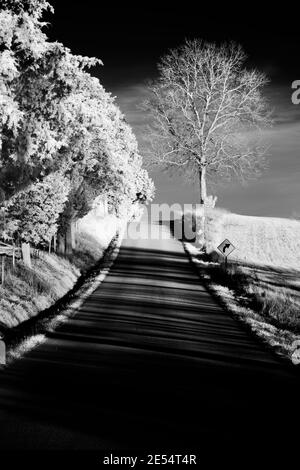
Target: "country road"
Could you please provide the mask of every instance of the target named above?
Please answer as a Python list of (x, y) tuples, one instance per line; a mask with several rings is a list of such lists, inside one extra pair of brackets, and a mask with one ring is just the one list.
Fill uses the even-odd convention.
[(147, 452), (171, 450), (175, 453), (187, 448), (198, 453), (225, 451), (230, 455), (239, 452), (245, 456), (254, 455), (259, 451), (291, 454), (296, 450), (293, 446), (296, 436), (292, 424), (299, 425), (299, 378), (288, 365), (278, 359), (255, 339), (215, 301), (201, 284), (178, 240), (140, 240), (125, 239), (116, 262), (103, 283), (85, 302), (76, 315), (48, 336), (47, 341), (0, 373), (0, 450), (106, 450), (139, 449)]

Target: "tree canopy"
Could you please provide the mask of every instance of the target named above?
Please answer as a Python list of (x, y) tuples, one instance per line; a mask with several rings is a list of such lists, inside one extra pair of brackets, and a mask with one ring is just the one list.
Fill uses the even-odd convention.
[[(109, 197), (114, 201), (113, 207), (117, 214), (122, 204), (147, 203), (153, 196), (154, 187), (150, 178), (142, 169), (142, 159), (139, 153), (136, 138), (110, 93), (106, 92), (97, 78), (91, 75), (88, 68), (103, 63), (98, 59), (75, 55), (61, 43), (49, 41), (43, 29), (45, 23), (41, 20), (46, 10), (53, 10), (50, 4), (43, 0), (4, 0), (0, 8), (0, 179), (2, 211), (5, 216), (5, 227), (1, 229), (7, 234), (8, 223), (10, 234), (35, 243), (41, 243), (56, 233), (59, 227), (61, 232), (65, 232), (68, 224), (87, 213), (95, 199), (101, 195)], [(41, 207), (47, 194), (44, 215)]]
[(207, 199), (206, 184), (207, 177), (220, 181), (235, 176), (242, 180), (259, 175), (266, 163), (265, 154), (265, 147), (262, 142), (260, 131), (270, 124), (270, 116), (267, 102), (262, 93), (263, 88), (267, 82), (265, 75), (255, 70), (248, 70), (245, 66), (246, 55), (240, 46), (232, 43), (219, 46), (199, 40), (187, 41), (179, 48), (171, 51), (162, 58), (159, 64), (159, 78), (149, 86), (150, 98), (142, 105), (152, 118), (149, 138), (151, 145), (151, 157), (153, 162), (167, 168), (181, 170), (187, 177), (199, 175), (201, 192), (201, 204)]

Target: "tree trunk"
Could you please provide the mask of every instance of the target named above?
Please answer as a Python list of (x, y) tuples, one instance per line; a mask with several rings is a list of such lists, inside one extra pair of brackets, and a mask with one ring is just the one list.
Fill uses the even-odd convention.
[(207, 197), (206, 176), (206, 167), (199, 167), (199, 172), (200, 194), (200, 203), (202, 207), (202, 215), (200, 219), (200, 232), (197, 237), (199, 242), (201, 243), (202, 247), (203, 250), (206, 251), (206, 247), (205, 226), (205, 201)]
[(12, 259), (13, 270), (14, 268), (15, 270), (15, 245), (13, 244)]
[(65, 254), (65, 238), (62, 234), (58, 234), (57, 240), (58, 242), (58, 250), (57, 250), (59, 254)]
[(30, 245), (29, 243), (25, 243), (23, 242), (21, 246), (22, 251), (22, 255), (23, 261), (25, 265), (26, 266), (30, 268), (32, 267), (31, 264), (31, 258)]
[(205, 203), (205, 200), (207, 196), (206, 179), (206, 167), (199, 167), (199, 175), (200, 193), (200, 203), (201, 205)]
[(74, 221), (70, 221), (67, 228), (66, 235), (66, 254), (72, 254), (73, 251), (76, 247), (75, 238), (75, 223)]

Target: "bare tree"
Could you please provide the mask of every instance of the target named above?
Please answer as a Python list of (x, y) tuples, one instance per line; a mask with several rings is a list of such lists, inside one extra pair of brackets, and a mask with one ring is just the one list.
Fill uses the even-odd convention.
[(244, 68), (246, 56), (241, 47), (232, 43), (219, 46), (198, 40), (187, 41), (180, 48), (170, 51), (159, 63), (159, 78), (149, 86), (150, 97), (143, 105), (143, 109), (151, 114), (151, 122), (149, 136), (152, 163), (163, 165), (168, 170), (176, 169), (182, 171), (187, 176), (198, 175), (200, 184), (200, 203), (204, 205), (207, 200), (207, 177), (217, 177), (218, 181), (235, 176), (242, 180), (259, 175), (266, 164), (265, 153), (266, 149), (262, 142), (260, 131), (271, 123), (270, 114), (267, 103), (261, 92), (262, 88), (268, 81), (265, 75), (255, 70), (248, 70)]

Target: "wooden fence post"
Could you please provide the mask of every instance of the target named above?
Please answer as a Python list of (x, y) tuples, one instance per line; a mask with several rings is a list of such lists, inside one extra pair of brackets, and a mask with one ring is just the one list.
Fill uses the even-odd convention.
[(30, 268), (32, 267), (31, 262), (30, 244), (28, 243), (24, 243), (23, 241), (22, 246), (22, 255), (23, 261), (25, 265), (26, 266)]

